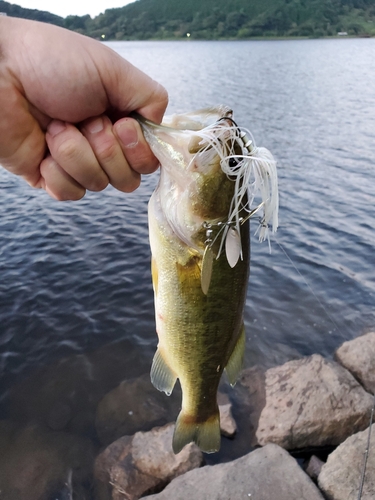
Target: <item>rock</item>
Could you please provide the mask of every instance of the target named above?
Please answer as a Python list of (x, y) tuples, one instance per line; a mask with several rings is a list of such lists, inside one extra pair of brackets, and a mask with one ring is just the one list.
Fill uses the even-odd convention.
[(234, 436), (237, 431), (237, 427), (236, 422), (232, 414), (232, 404), (227, 393), (223, 391), (223, 387), (219, 387), (217, 398), (220, 415), (220, 425), (221, 435), (231, 438)]
[(2, 455), (5, 451), (5, 450), (11, 446), (14, 436), (18, 429), (18, 427), (13, 421), (9, 420), (0, 420), (0, 460)]
[(157, 428), (149, 432), (138, 432), (133, 436), (125, 436), (119, 439), (106, 448), (96, 459), (95, 466), (96, 499), (101, 500), (135, 500), (147, 493), (159, 490), (174, 478), (201, 465), (203, 458), (202, 453), (195, 444), (188, 444), (177, 456), (173, 453), (171, 444), (174, 428), (173, 423), (163, 427)]
[(236, 423), (232, 415), (231, 407), (230, 403), (223, 405), (219, 405), (220, 417), (220, 429), (223, 436), (229, 437), (233, 437), (236, 433), (237, 429)]
[(137, 378), (123, 381), (120, 385), (105, 395), (98, 405), (96, 415), (96, 427), (97, 433), (102, 444), (107, 445), (119, 438), (125, 435), (131, 435), (139, 431), (146, 431), (150, 430), (154, 427), (164, 425), (176, 419), (180, 408), (181, 400), (181, 393), (177, 387), (169, 397), (155, 388), (151, 383), (149, 374)]
[(335, 359), (353, 374), (360, 382), (368, 392), (375, 393), (375, 332), (370, 332), (368, 334), (358, 337), (353, 340), (345, 342), (339, 347), (335, 353)]
[[(11, 419), (23, 425), (27, 425), (31, 422), (49, 426), (52, 430), (63, 430), (92, 437), (96, 433), (95, 426), (95, 416), (97, 405), (104, 395), (114, 388), (124, 379), (136, 376), (145, 371), (145, 367), (139, 359), (138, 351), (127, 341), (122, 341), (115, 344), (109, 344), (87, 354), (80, 354), (61, 359), (47, 366), (38, 367), (25, 378), (13, 385), (9, 392), (9, 404), (7, 408)], [(124, 365), (124, 359), (131, 360), (131, 363)]]
[(334, 445), (339, 444), (354, 432), (364, 429), (368, 424), (369, 413), (372, 406), (372, 398), (359, 384), (350, 373), (337, 363), (325, 359), (319, 355), (313, 355), (303, 359), (289, 362), (281, 366), (269, 369), (265, 375), (265, 387), (266, 403), (260, 414), (256, 435), (259, 444), (264, 445), (272, 442), (286, 449), (294, 449), (312, 446)]
[(58, 401), (51, 409), (46, 419), (47, 421), (47, 425), (53, 430), (63, 430), (71, 419), (72, 415), (72, 411), (69, 405)]
[[(318, 478), (318, 483), (328, 500), (339, 500), (356, 499), (358, 496), (364, 459), (364, 453), (367, 447), (368, 433), (368, 428), (366, 430), (353, 435), (345, 441), (332, 453), (328, 457), (327, 462), (322, 468), (321, 472)], [(369, 450), (365, 480), (361, 500), (373, 500), (375, 497), (375, 445), (372, 441)], [(375, 436), (375, 423), (372, 426), (372, 437)]]
[(266, 403), (265, 384), (265, 369), (256, 365), (254, 367), (248, 368), (242, 371), (235, 387), (234, 387), (232, 399), (234, 403), (236, 417), (236, 421), (239, 427), (239, 433), (241, 433), (241, 439), (237, 440), (236, 448), (240, 448), (241, 452), (236, 458), (249, 453), (252, 449), (258, 445), (256, 434), (260, 415)]
[[(177, 386), (169, 397), (154, 388), (150, 380), (149, 373), (140, 377), (123, 381), (114, 389), (104, 396), (97, 407), (96, 418), (96, 428), (100, 441), (104, 445), (108, 445), (124, 435), (131, 435), (140, 431), (148, 431), (157, 426), (161, 426), (176, 420), (181, 407), (181, 389)], [(223, 436), (232, 437), (236, 431), (236, 424), (231, 413), (231, 404), (227, 394), (218, 391), (218, 400), (221, 418), (221, 429)]]
[(1, 500), (47, 500), (66, 497), (71, 490), (82, 492), (79, 498), (83, 500), (87, 497), (83, 493), (85, 484), (91, 481), (94, 452), (94, 447), (88, 439), (61, 432), (54, 432), (36, 425), (12, 430), (11, 438), (6, 442), (1, 438), (2, 447), (0, 455), (0, 482)]
[(149, 496), (146, 500), (238, 500), (242, 499), (267, 500), (323, 500), (322, 495), (308, 476), (304, 473), (295, 460), (284, 450), (276, 445), (270, 444), (254, 451), (240, 458), (228, 463), (205, 467), (191, 471), (173, 480), (161, 493)]
[(317, 479), (321, 471), (322, 467), (324, 464), (324, 462), (314, 455), (312, 455), (309, 460), (305, 470), (309, 477), (315, 481), (317, 481)]

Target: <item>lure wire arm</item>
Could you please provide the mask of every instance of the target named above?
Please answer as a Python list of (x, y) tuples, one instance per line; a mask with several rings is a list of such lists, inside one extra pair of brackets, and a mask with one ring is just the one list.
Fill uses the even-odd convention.
[[(209, 223), (208, 221), (204, 221), (202, 225), (205, 230), (206, 228), (206, 238), (205, 242), (206, 247), (212, 248), (213, 245), (219, 236), (222, 231), (226, 228), (235, 227), (236, 223), (233, 219), (233, 221), (220, 222), (213, 224)], [(243, 225), (261, 209), (265, 202), (261, 202), (255, 209), (251, 210), (247, 216), (239, 219), (240, 224)], [(220, 228), (214, 239), (212, 239), (213, 229), (211, 229), (216, 226), (220, 227)]]

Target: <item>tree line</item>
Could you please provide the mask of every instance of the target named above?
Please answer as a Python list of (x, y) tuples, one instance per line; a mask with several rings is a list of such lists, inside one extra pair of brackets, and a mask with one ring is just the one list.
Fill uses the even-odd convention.
[(185, 38), (210, 40), (221, 39), (241, 39), (271, 37), (311, 37), (334, 36), (340, 33), (357, 36), (375, 36), (375, 0), (196, 0), (138, 0), (121, 8), (109, 9), (95, 18), (88, 16), (69, 16), (64, 19), (49, 13), (32, 9), (24, 9), (16, 5), (0, 0), (0, 11), (18, 17), (22, 17), (52, 23), (98, 39), (115, 40), (180, 39)]

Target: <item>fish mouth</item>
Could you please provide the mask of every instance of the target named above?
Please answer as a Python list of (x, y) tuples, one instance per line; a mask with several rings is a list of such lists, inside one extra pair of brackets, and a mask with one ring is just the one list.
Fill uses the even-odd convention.
[[(278, 187), (276, 163), (272, 155), (267, 149), (256, 146), (250, 131), (239, 127), (233, 119), (232, 109), (224, 104), (183, 114), (176, 114), (165, 117), (162, 123), (158, 124), (135, 112), (130, 115), (139, 122), (143, 130), (146, 140), (163, 167), (162, 174), (164, 170), (170, 177), (181, 193), (194, 186), (197, 173), (206, 176), (216, 175), (218, 163), (223, 174), (234, 183), (235, 189), (225, 222), (225, 229), (220, 246), (220, 253), (229, 230), (235, 228), (239, 235), (242, 213), (247, 221), (252, 215), (261, 211), (258, 232), (260, 241), (269, 240), (269, 228), (276, 232), (278, 224)], [(203, 222), (212, 220), (205, 217)], [(188, 183), (186, 173), (190, 176)], [(169, 166), (173, 162), (173, 169)]]
[[(150, 132), (159, 137), (170, 137), (164, 141), (170, 143), (171, 137), (180, 138), (184, 138), (185, 146), (188, 154), (193, 155), (203, 150), (210, 150), (212, 146), (209, 141), (204, 139), (205, 133), (213, 127), (221, 126), (226, 120), (228, 125), (238, 128), (233, 119), (233, 111), (229, 106), (223, 105), (205, 108), (188, 113), (169, 115), (165, 116), (161, 124), (156, 123), (148, 119), (136, 112), (131, 113), (130, 116), (140, 124), (145, 134)], [(186, 164), (190, 165), (189, 160)]]
[(231, 108), (225, 105), (221, 105), (202, 109), (189, 113), (169, 115), (170, 116), (165, 117), (162, 123), (158, 124), (144, 117), (137, 112), (133, 112), (129, 115), (142, 125), (144, 125), (162, 131), (177, 132), (186, 131), (197, 132), (226, 118), (232, 121), (233, 113)]

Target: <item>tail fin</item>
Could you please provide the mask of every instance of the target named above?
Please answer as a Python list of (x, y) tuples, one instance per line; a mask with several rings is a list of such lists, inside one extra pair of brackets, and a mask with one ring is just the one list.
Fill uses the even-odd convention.
[(202, 451), (206, 453), (213, 453), (218, 451), (220, 447), (220, 417), (218, 408), (216, 413), (203, 422), (198, 422), (191, 416), (184, 414), (183, 409), (180, 413), (177, 419), (174, 432), (173, 441), (173, 450), (175, 454), (179, 453), (185, 445), (191, 442), (195, 442)]

